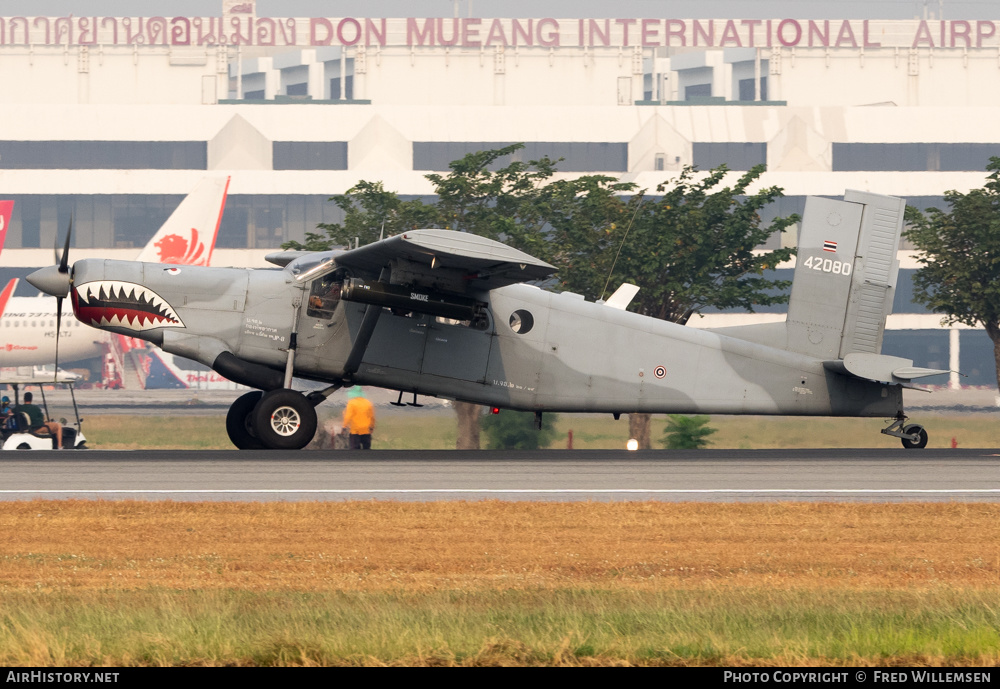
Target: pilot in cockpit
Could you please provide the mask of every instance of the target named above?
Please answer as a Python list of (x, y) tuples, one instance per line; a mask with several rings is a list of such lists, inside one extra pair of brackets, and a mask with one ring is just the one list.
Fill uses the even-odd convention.
[(334, 272), (314, 281), (309, 299), (308, 315), (312, 317), (330, 319), (335, 308), (340, 299), (342, 286), (342, 278), (338, 273)]

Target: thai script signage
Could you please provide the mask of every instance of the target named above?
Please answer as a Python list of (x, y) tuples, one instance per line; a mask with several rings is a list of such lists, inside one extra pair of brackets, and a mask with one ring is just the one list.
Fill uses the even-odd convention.
[(574, 47), (597, 48), (646, 47), (682, 47), (727, 48), (734, 47), (854, 49), (903, 48), (927, 48), (972, 49), (1000, 46), (1000, 22), (960, 20), (909, 21), (762, 19), (676, 19), (642, 18), (597, 19), (515, 18), (274, 18), (253, 16), (250, 3), (234, 4), (226, 17), (0, 17), (0, 46), (37, 45), (83, 46), (106, 45), (185, 46), (240, 45), (306, 47), (318, 46), (437, 47), (483, 48), (496, 47)]

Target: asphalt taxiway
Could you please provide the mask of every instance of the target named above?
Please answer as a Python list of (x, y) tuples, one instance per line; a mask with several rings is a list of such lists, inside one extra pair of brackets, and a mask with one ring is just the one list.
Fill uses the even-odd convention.
[(567, 501), (651, 500), (668, 501), (983, 501), (1000, 502), (1000, 450), (955, 449), (910, 451), (898, 449), (801, 450), (591, 451), (372, 451), (368, 452), (108, 451), (21, 452), (0, 454), (0, 500), (51, 499), (136, 499), (190, 501), (219, 500), (239, 501), (378, 500), (420, 501), (489, 499)]

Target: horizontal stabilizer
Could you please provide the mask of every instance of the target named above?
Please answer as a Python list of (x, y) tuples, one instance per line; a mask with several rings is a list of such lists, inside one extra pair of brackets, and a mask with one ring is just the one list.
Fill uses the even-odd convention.
[(605, 303), (606, 306), (621, 310), (626, 310), (628, 306), (638, 292), (640, 288), (633, 284), (627, 283), (623, 283), (608, 299)]
[(866, 353), (850, 353), (840, 360), (824, 361), (824, 367), (829, 370), (872, 381), (896, 384), (904, 384), (914, 379), (949, 373), (949, 371), (914, 367), (912, 360), (892, 356)]
[(943, 374), (950, 373), (950, 370), (931, 369), (919, 367), (903, 367), (893, 371), (893, 377), (905, 380), (909, 380)]

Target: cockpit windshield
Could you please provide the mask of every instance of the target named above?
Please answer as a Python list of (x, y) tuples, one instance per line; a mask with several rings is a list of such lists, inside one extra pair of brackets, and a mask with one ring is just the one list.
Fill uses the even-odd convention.
[(295, 260), (288, 264), (285, 269), (299, 282), (308, 281), (336, 268), (335, 258), (336, 254), (343, 253), (338, 251), (321, 252), (311, 253)]

